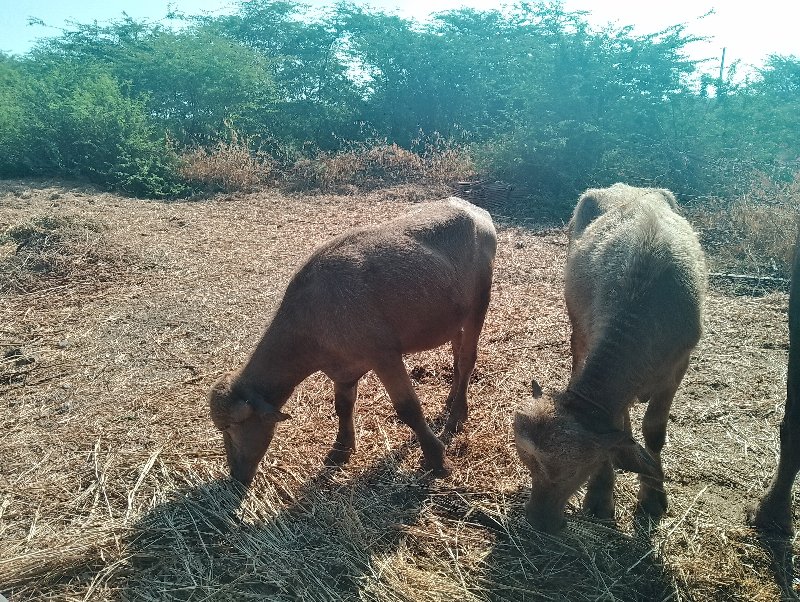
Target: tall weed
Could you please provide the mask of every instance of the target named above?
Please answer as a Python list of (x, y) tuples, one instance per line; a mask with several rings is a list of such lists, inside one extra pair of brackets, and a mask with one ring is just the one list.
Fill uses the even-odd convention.
[(342, 151), (330, 153), (322, 152), (313, 158), (304, 158), (295, 163), (287, 176), (295, 188), (327, 191), (345, 188), (368, 189), (410, 183), (446, 184), (475, 175), (474, 163), (467, 150), (443, 139), (415, 141), (416, 151), (406, 149), (385, 139), (351, 143)]
[(751, 182), (749, 190), (744, 194), (731, 200), (720, 198), (711, 198), (693, 203), (687, 211), (691, 220), (699, 230), (702, 242), (708, 253), (712, 271), (760, 276), (788, 278), (789, 274), (797, 224), (800, 217), (800, 171), (791, 182), (780, 182), (763, 175)]
[(252, 153), (247, 138), (239, 136), (233, 129), (229, 131), (229, 140), (221, 140), (210, 148), (200, 146), (186, 151), (180, 157), (179, 173), (190, 187), (208, 192), (226, 192), (249, 191), (269, 182), (274, 177), (275, 167), (274, 160), (267, 154), (259, 151)]

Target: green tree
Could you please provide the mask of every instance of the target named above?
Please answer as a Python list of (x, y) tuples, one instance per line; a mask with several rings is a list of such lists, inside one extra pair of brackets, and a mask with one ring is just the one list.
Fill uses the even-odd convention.
[(764, 147), (762, 160), (772, 162), (783, 177), (794, 177), (800, 169), (800, 58), (792, 56), (771, 55), (759, 73), (760, 78), (755, 81), (751, 87), (755, 100), (750, 112), (753, 124), (751, 131), (753, 136), (757, 138), (752, 144)]
[(21, 71), (19, 61), (0, 53), (0, 177), (10, 177), (24, 172), (25, 144), (25, 132), (29, 117), (26, 115), (25, 98), (29, 95), (28, 90), (30, 83)]
[(43, 45), (37, 52), (38, 60), (46, 60), (50, 56), (56, 56), (68, 61), (99, 65), (112, 74), (128, 97), (143, 100), (151, 116), (177, 141), (183, 144), (199, 143), (222, 136), (228, 128), (233, 127), (246, 134), (259, 134), (269, 127), (274, 111), (275, 93), (270, 62), (266, 56), (215, 32), (209, 26), (198, 23), (177, 33), (160, 25), (125, 18), (102, 27), (96, 24), (82, 25)]
[(112, 75), (96, 65), (78, 66), (71, 62), (51, 57), (45, 61), (41, 55), (36, 60), (20, 61), (13, 82), (13, 111), (24, 116), (24, 127), (13, 130), (15, 155), (0, 160), (6, 175), (41, 174), (79, 176), (107, 187), (135, 195), (156, 196), (170, 196), (179, 192), (181, 188), (175, 171), (176, 157), (163, 138), (151, 125), (143, 102), (126, 97)]
[(501, 14), (496, 11), (481, 12), (467, 9), (440, 14), (431, 22), (422, 26), (396, 16), (351, 9), (348, 13), (342, 13), (350, 30), (353, 58), (365, 76), (365, 95), (367, 103), (363, 114), (370, 129), (380, 136), (407, 146), (422, 132), (431, 134), (437, 132), (446, 137), (457, 138), (467, 132), (479, 136), (495, 127), (498, 117), (508, 108), (510, 79), (504, 41), (510, 33)]
[(338, 12), (314, 16), (297, 3), (266, 0), (252, 0), (240, 4), (237, 14), (204, 21), (208, 27), (270, 58), (276, 91), (275, 116), (269, 131), (275, 138), (299, 147), (310, 143), (314, 147), (325, 149), (337, 148), (343, 139), (356, 139), (359, 135), (359, 117), (362, 101), (362, 94), (352, 74), (353, 65), (347, 59), (347, 35)]

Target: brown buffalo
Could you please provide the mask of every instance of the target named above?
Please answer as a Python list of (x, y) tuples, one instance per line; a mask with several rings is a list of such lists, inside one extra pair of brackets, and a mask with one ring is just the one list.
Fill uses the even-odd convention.
[(799, 225), (793, 260), (789, 306), (789, 355), (787, 375), (787, 393), (784, 416), (780, 428), (780, 453), (778, 465), (769, 488), (761, 500), (752, 519), (753, 524), (763, 531), (772, 531), (787, 535), (793, 535), (791, 501), (791, 490), (797, 474), (800, 469), (800, 225)]
[(422, 205), (403, 216), (383, 224), (351, 230), (318, 247), (293, 276), (279, 306), (252, 355), (240, 370), (224, 375), (210, 390), (209, 399), (212, 420), (222, 432), (231, 476), (249, 485), (272, 439), (277, 423), (290, 417), (281, 410), (294, 388), (311, 374), (322, 370), (333, 382), (339, 428), (334, 446), (328, 456), (328, 463), (345, 463), (356, 448), (353, 416), (359, 378), (372, 369), (384, 385), (400, 419), (414, 431), (422, 449), (425, 467), (438, 473), (446, 473), (444, 446), (427, 424), (403, 362), (403, 354), (431, 349), (451, 341), (454, 359), (453, 383), (446, 402), (451, 412), (444, 431), (449, 434), (459, 429), (467, 418), (467, 386), (476, 360), (478, 340), (489, 302), (497, 235), (488, 212), (455, 197)]

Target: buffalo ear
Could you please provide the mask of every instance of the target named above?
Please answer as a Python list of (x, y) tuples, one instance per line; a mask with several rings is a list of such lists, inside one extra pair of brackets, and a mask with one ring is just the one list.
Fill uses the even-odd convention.
[(533, 399), (537, 399), (542, 397), (543, 391), (540, 385), (536, 379), (532, 379), (531, 384), (531, 392)]
[(221, 376), (210, 389), (207, 397), (209, 405), (211, 417), (215, 424), (223, 430), (230, 424), (240, 423), (248, 419), (252, 413), (253, 409), (249, 404), (234, 391), (233, 386), (235, 375), (232, 371)]
[(260, 400), (253, 403), (259, 416), (268, 421), (278, 423), (290, 419), (291, 415), (282, 412), (271, 404), (262, 400)]
[(549, 478), (545, 465), (542, 461), (542, 457), (545, 453), (536, 442), (539, 437), (539, 425), (535, 418), (531, 414), (520, 411), (516, 411), (514, 417), (513, 426), (515, 446), (519, 457), (524, 465), (530, 470), (542, 471)]
[(526, 449), (531, 453), (534, 446), (533, 440), (537, 429), (536, 423), (531, 415), (525, 412), (517, 411), (514, 416), (513, 424), (513, 428), (515, 440), (517, 446)]
[(275, 422), (280, 422), (288, 420), (292, 418), (292, 416), (286, 413), (276, 410), (267, 416), (270, 419)]
[(592, 437), (598, 445), (607, 449), (615, 466), (624, 470), (656, 478), (663, 478), (663, 473), (658, 463), (648, 451), (627, 432), (622, 430), (615, 430), (608, 433), (596, 434)]
[(615, 465), (624, 470), (659, 479), (663, 478), (663, 472), (657, 461), (653, 457), (651, 453), (629, 435), (627, 441), (615, 447), (612, 451), (612, 457)]

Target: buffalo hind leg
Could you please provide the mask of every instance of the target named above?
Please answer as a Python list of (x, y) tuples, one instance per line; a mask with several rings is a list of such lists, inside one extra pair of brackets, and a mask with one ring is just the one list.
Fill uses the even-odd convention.
[(457, 396), (459, 388), (459, 383), (461, 378), (459, 360), (463, 338), (463, 330), (459, 330), (456, 336), (452, 339), (451, 344), (453, 359), (453, 373), (450, 391), (446, 400), (446, 409), (449, 411), (452, 407), (453, 403)]
[(460, 431), (466, 421), (468, 414), (467, 390), (477, 359), (477, 351), (479, 339), (485, 319), (489, 303), (491, 282), (488, 283), (480, 297), (479, 302), (473, 313), (465, 323), (462, 331), (452, 342), (454, 361), (453, 381), (447, 402), (450, 413), (444, 428), (444, 435), (448, 436)]
[(435, 435), (425, 420), (420, 401), (415, 392), (402, 360), (402, 356), (398, 354), (392, 357), (388, 358), (375, 368), (375, 372), (385, 387), (400, 420), (410, 427), (415, 433), (423, 454), (423, 467), (434, 472), (438, 476), (444, 476), (449, 473), (445, 460), (444, 445)]
[(350, 382), (334, 382), (335, 410), (339, 420), (338, 431), (336, 440), (325, 461), (326, 465), (340, 465), (348, 462), (356, 447), (355, 439), (354, 410), (357, 397), (358, 380)]

